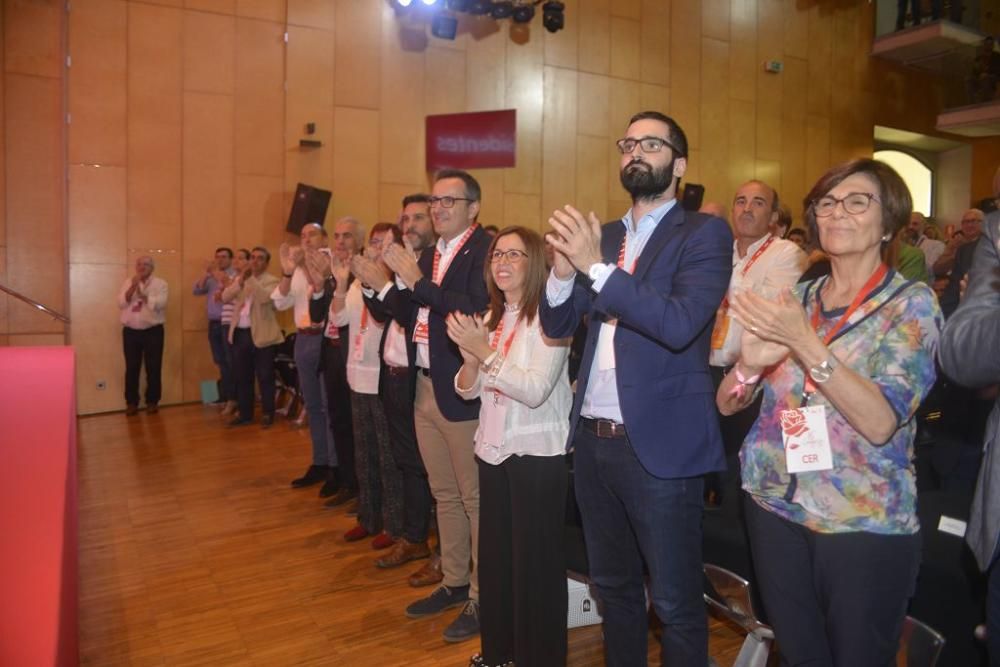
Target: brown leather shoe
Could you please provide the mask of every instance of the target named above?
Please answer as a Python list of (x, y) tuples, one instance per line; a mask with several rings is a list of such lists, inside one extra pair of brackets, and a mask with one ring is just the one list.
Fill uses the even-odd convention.
[(125, 412), (126, 416), (133, 416), (138, 414), (138, 406), (134, 404), (128, 404)]
[(375, 565), (380, 568), (386, 569), (396, 567), (404, 564), (410, 561), (429, 557), (431, 552), (426, 542), (416, 543), (410, 542), (404, 538), (399, 538), (389, 553), (385, 556), (376, 560)]
[(148, 415), (153, 415), (158, 413), (158, 403), (149, 403), (146, 407), (146, 411)]
[(441, 567), (441, 556), (434, 553), (421, 569), (409, 576), (408, 580), (409, 586), (416, 587), (435, 585), (439, 583), (443, 580), (443, 575)]

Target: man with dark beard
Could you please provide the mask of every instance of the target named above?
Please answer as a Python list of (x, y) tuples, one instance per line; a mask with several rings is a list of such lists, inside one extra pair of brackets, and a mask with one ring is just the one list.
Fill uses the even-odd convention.
[(726, 222), (714, 216), (686, 211), (676, 202), (677, 186), (687, 167), (687, 138), (674, 120), (658, 112), (648, 111), (632, 116), (626, 136), (616, 143), (622, 155), (620, 177), (634, 204), (621, 220), (602, 225), (593, 211), (586, 217), (570, 205), (554, 212), (549, 221), (555, 231), (547, 237), (556, 255), (539, 314), (547, 337), (571, 336), (584, 315), (590, 323), (571, 420), (569, 444), (575, 448), (575, 490), (582, 517), (592, 579), (603, 602), (607, 664), (612, 667), (647, 664), (647, 621), (643, 564), (648, 568), (651, 604), (664, 625), (661, 648), (663, 664), (692, 666), (708, 664), (707, 620), (702, 595), (701, 523), (704, 474), (725, 468), (708, 362), (712, 321), (730, 280), (733, 237)]

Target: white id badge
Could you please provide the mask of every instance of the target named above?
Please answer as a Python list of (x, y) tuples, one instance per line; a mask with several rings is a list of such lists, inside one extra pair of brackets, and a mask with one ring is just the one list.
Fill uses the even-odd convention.
[(787, 473), (795, 473), (829, 470), (833, 467), (831, 450), (824, 405), (819, 405), (781, 411), (780, 418), (782, 437), (786, 458)]
[(481, 411), (481, 435), (483, 443), (497, 448), (503, 443), (508, 398), (500, 394), (497, 401), (493, 402), (493, 394), (491, 390), (488, 395), (483, 397), (483, 402), (490, 402), (486, 409)]
[(614, 347), (614, 336), (616, 331), (617, 319), (613, 319), (606, 322), (602, 323), (597, 344), (596, 354), (598, 365), (598, 370), (603, 371), (615, 369), (616, 365)]

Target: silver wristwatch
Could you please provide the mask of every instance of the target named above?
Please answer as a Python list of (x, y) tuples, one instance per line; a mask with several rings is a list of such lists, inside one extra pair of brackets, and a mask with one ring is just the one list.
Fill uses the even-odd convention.
[(808, 369), (808, 373), (810, 377), (815, 383), (820, 384), (827, 382), (831, 378), (833, 373), (839, 364), (834, 356), (830, 355), (827, 359), (819, 364), (813, 366)]

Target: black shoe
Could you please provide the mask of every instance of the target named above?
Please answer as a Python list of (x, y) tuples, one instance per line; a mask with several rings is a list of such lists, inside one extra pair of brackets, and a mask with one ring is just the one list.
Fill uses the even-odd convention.
[(233, 428), (245, 426), (253, 424), (253, 419), (246, 419), (238, 417), (234, 418), (225, 424), (226, 428)]
[(331, 498), (324, 503), (324, 507), (331, 508), (336, 508), (352, 500), (357, 497), (357, 490), (344, 487), (341, 487)]
[(338, 493), (339, 489), (339, 483), (331, 476), (325, 480), (318, 494), (320, 498), (328, 498)]
[[(412, 603), (405, 610), (405, 614), (408, 618), (415, 619), (435, 615), (452, 608), (465, 605), (469, 600), (469, 585), (454, 587), (441, 585), (428, 596)], [(478, 630), (478, 604), (476, 608), (477, 632)]]
[(261, 419), (261, 429), (269, 429), (273, 425), (274, 419), (274, 415), (263, 415)]
[(291, 485), (294, 488), (304, 488), (324, 481), (327, 477), (327, 472), (328, 466), (320, 465), (311, 465), (302, 477), (292, 480)]

